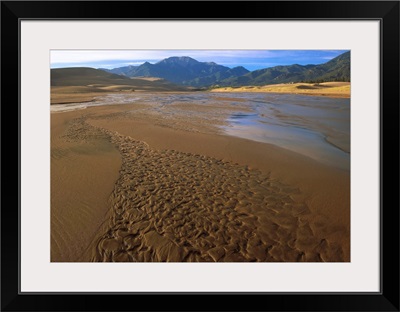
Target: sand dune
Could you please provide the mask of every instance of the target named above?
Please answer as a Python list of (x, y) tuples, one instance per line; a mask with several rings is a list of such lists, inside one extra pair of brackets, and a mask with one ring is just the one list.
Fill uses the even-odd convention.
[(51, 70), (51, 104), (62, 104), (95, 101), (97, 93), (112, 92), (178, 92), (189, 91), (186, 87), (173, 84), (163, 79), (151, 77), (135, 78), (129, 78), (124, 76), (112, 74), (99, 70), (91, 68), (60, 68)]
[(321, 96), (350, 98), (350, 83), (346, 82), (327, 82), (325, 83), (316, 84), (306, 83), (280, 84), (260, 86), (227, 87), (217, 88), (210, 91), (212, 92), (256, 92), (279, 93), (288, 93)]

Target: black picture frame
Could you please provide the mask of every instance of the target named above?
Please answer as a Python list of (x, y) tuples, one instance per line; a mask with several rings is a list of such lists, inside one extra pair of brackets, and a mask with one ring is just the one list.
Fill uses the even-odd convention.
[[(3, 178), (1, 204), (1, 311), (124, 311), (128, 310), (147, 311), (205, 311), (209, 310), (232, 311), (399, 311), (399, 123), (399, 1), (294, 1), (280, 1), (230, 2), (228, 11), (216, 2), (186, 2), (187, 10), (178, 10), (182, 2), (95, 1), (91, 2), (59, 1), (29, 1), (25, 2), (3, 1), (1, 7), (1, 84), (2, 148), (2, 174)], [(381, 121), (380, 129), (381, 147), (380, 155), (381, 238), (381, 291), (376, 293), (338, 293), (334, 294), (316, 293), (168, 293), (124, 294), (85, 293), (61, 294), (21, 293), (19, 279), (19, 208), (21, 204), (21, 139), (19, 77), (20, 62), (19, 25), (23, 19), (143, 19), (147, 20), (166, 19), (190, 20), (199, 19), (213, 20), (278, 19), (299, 20), (360, 19), (381, 21)], [(180, 303), (179, 298), (183, 297), (191, 302), (191, 307)], [(18, 172), (18, 189), (13, 181)], [(15, 121), (18, 114), (18, 125)], [(14, 133), (18, 133), (17, 141)], [(18, 131), (13, 130), (18, 126)]]

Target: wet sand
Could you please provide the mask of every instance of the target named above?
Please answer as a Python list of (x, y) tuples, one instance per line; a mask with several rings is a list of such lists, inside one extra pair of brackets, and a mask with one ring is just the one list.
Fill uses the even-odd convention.
[(101, 137), (87, 139), (79, 141), (71, 140), (71, 131), (74, 131), (73, 124), (68, 124), (80, 114), (68, 113), (61, 114), (52, 114), (51, 119), (51, 261), (80, 261), (86, 259), (81, 257), (101, 229), (107, 222), (110, 207), (108, 202), (110, 194), (119, 175), (118, 171), (121, 165), (121, 157), (109, 141)]
[[(350, 173), (318, 162), (294, 152), (269, 144), (226, 135), (220, 128), (232, 112), (245, 109), (239, 105), (231, 105), (231, 99), (222, 97), (203, 106), (174, 103), (160, 112), (156, 104), (140, 101), (134, 104), (99, 106), (68, 112), (52, 112), (51, 205), (51, 249), (52, 261), (318, 261), (350, 261)], [(191, 111), (191, 118), (181, 119), (179, 114), (167, 114), (180, 110)]]

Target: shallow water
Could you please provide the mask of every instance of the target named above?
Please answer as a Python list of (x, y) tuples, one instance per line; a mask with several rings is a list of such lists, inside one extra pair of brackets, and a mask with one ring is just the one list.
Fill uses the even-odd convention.
[[(148, 112), (157, 114), (168, 120), (173, 120), (173, 127), (177, 125), (176, 120), (183, 118), (197, 120), (223, 119), (225, 125), (220, 126), (220, 130), (229, 135), (272, 144), (294, 151), (329, 165), (346, 170), (350, 170), (350, 99), (342, 99), (323, 97), (288, 94), (254, 93), (215, 93), (198, 92), (194, 93), (165, 93), (151, 94), (147, 93), (123, 94), (113, 94), (99, 97), (93, 102), (51, 106), (51, 111), (64, 111), (74, 109), (83, 109), (87, 107), (104, 105), (142, 103), (148, 104)], [(235, 107), (240, 108), (216, 115), (216, 110), (195, 111), (188, 109), (182, 109), (182, 104), (194, 104), (205, 107), (216, 104), (221, 108), (226, 102), (231, 108)]]
[(234, 113), (229, 119), (230, 125), (224, 128), (228, 134), (262, 142), (271, 143), (305, 155), (322, 162), (343, 169), (349, 170), (350, 166), (350, 100), (322, 97), (294, 95), (251, 94), (240, 94), (248, 99), (246, 103), (251, 109), (252, 113)]

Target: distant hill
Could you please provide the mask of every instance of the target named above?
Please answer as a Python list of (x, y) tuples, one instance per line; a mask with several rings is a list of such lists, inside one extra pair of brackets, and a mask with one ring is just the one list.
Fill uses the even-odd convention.
[(323, 64), (317, 65), (299, 65), (297, 64), (285, 66), (279, 66), (252, 71), (242, 76), (229, 78), (217, 83), (221, 86), (237, 86), (254, 85), (256, 86), (272, 84), (296, 82), (315, 82), (338, 81), (350, 82), (350, 52), (346, 52)]
[(103, 71), (91, 68), (81, 67), (76, 68), (65, 68), (51, 69), (51, 86), (85, 86), (91, 84), (104, 84), (108, 83), (117, 84), (124, 84), (129, 81), (129, 78), (124, 76), (113, 74), (108, 73)]
[(122, 75), (129, 77), (158, 77), (163, 78), (171, 82), (187, 86), (200, 87), (209, 86), (218, 83), (224, 79), (241, 76), (249, 72), (248, 70), (241, 66), (233, 68), (226, 67), (212, 62), (201, 62), (189, 57), (171, 57), (154, 64), (147, 62), (139, 66), (128, 66), (111, 69), (112, 70), (102, 69), (110, 73)]
[(76, 68), (65, 68), (51, 69), (51, 86), (54, 88), (59, 88), (56, 90), (73, 90), (70, 88), (65, 88), (61, 89), (58, 87), (80, 87), (75, 90), (91, 92), (102, 91), (122, 91), (126, 90), (135, 91), (188, 91), (186, 87), (177, 85), (163, 79), (134, 78), (134, 79), (121, 75), (110, 73), (97, 69), (82, 67)]

